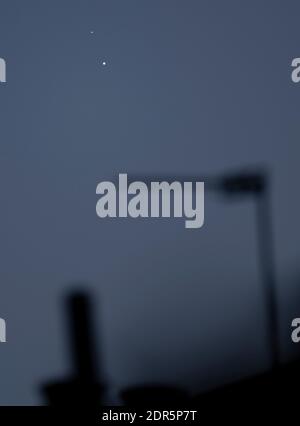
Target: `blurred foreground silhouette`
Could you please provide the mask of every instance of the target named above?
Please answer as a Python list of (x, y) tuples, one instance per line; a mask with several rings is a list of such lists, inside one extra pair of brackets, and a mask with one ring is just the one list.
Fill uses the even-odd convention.
[(64, 380), (48, 384), (43, 388), (49, 405), (60, 406), (78, 404), (82, 406), (97, 406), (102, 403), (102, 396), (104, 388), (103, 384), (99, 380), (99, 375), (96, 358), (97, 354), (90, 302), (88, 295), (84, 293), (74, 293), (67, 298), (66, 307), (68, 318), (71, 351), (70, 352), (74, 371), (71, 377)]
[[(219, 405), (229, 407), (233, 404), (263, 404), (267, 396), (274, 403), (281, 402), (285, 397), (296, 401), (297, 393), (295, 391), (300, 374), (300, 363), (296, 362), (285, 366), (280, 366), (278, 302), (276, 295), (275, 267), (273, 254), (272, 223), (270, 200), (270, 182), (266, 173), (254, 171), (227, 175), (211, 179), (203, 179), (207, 184), (207, 188), (219, 192), (227, 197), (249, 196), (254, 199), (257, 213), (258, 253), (261, 268), (262, 290), (266, 315), (266, 327), (269, 338), (270, 360), (270, 368), (269, 372), (245, 379), (213, 391), (190, 397), (182, 390), (165, 385), (147, 384), (122, 390), (120, 394), (120, 402), (125, 405), (148, 406), (185, 406), (192, 405), (203, 409)], [(45, 385), (43, 389), (48, 404), (56, 406), (61, 405), (99, 406), (104, 404), (104, 393), (105, 387), (97, 363), (96, 335), (93, 325), (89, 295), (83, 292), (71, 294), (67, 299), (66, 308), (68, 320), (72, 363), (74, 367), (73, 375), (67, 379)], [(184, 181), (195, 180), (185, 176)], [(174, 179), (165, 177), (165, 181)]]
[[(250, 402), (256, 406), (270, 400), (274, 403), (280, 403), (287, 397), (290, 402), (297, 401), (297, 394), (296, 390), (300, 376), (300, 363), (296, 362), (285, 366), (278, 366), (263, 374), (248, 378), (212, 391), (193, 396), (188, 395), (184, 390), (168, 386), (149, 384), (124, 389), (120, 393), (120, 403), (129, 406), (160, 407), (185, 407), (189, 406), (198, 407), (204, 410), (217, 406), (229, 408), (233, 404), (238, 404), (242, 406)], [(74, 372), (72, 376), (66, 379), (51, 383), (43, 387), (43, 392), (46, 397), (46, 402), (52, 406), (66, 406), (95, 408), (105, 405), (103, 394), (105, 388), (99, 376), (99, 370), (96, 363), (95, 354), (97, 353), (91, 318), (89, 296), (84, 293), (75, 293), (68, 296), (67, 303), (68, 320), (70, 328), (71, 357), (74, 367)]]

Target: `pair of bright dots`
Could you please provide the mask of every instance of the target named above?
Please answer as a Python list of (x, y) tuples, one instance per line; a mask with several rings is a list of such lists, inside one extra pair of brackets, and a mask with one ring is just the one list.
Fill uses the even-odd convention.
[[(106, 66), (107, 64), (107, 62), (105, 61), (100, 62), (102, 63), (102, 66)], [(90, 33), (91, 34), (93, 35), (95, 32), (94, 30), (91, 30)]]

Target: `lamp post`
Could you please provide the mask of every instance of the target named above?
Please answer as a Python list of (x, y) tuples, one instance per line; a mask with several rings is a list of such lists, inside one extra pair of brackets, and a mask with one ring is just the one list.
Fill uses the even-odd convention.
[(278, 311), (276, 292), (276, 287), (275, 266), (273, 248), (273, 241), (272, 222), (270, 192), (270, 183), (267, 174), (263, 172), (255, 172), (251, 173), (241, 173), (225, 176), (221, 178), (216, 188), (220, 190), (229, 196), (248, 195), (253, 196), (256, 204), (257, 239), (258, 243), (258, 258), (260, 265), (266, 314), (266, 318), (269, 346), (271, 350), (271, 365), (273, 370), (279, 366), (280, 360), (279, 330)]

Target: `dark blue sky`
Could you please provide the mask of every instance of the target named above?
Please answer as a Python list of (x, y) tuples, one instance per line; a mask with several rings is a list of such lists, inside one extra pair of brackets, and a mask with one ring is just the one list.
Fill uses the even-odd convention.
[(115, 388), (148, 380), (182, 384), (190, 389), (203, 388), (269, 367), (264, 328), (264, 310), (257, 262), (254, 206), (250, 201), (228, 202), (214, 194), (206, 193), (205, 226), (199, 230), (186, 230), (180, 220), (124, 220), (100, 221), (95, 212), (97, 182), (111, 179), (121, 172), (142, 176), (155, 175), (209, 175), (254, 166), (268, 167), (272, 175), (272, 203), (274, 218), (283, 354), (284, 360), (296, 350), (290, 343), (290, 319), (300, 314), (295, 297), (299, 280), (299, 141), (300, 87), (292, 83), (290, 77), (292, 59), (300, 55), (299, 30), (300, 3), (296, 1), (151, 0), (76, 1), (0, 0), (0, 57), (7, 59), (7, 84), (0, 86), (0, 189), (1, 197), (0, 230), (0, 315), (7, 320), (8, 344), (0, 346), (0, 404), (31, 404), (41, 402), (38, 385), (48, 379), (63, 376), (70, 369), (66, 351), (61, 298), (78, 281), (83, 281), (99, 303), (99, 325), (102, 329), (104, 357), (107, 376)]

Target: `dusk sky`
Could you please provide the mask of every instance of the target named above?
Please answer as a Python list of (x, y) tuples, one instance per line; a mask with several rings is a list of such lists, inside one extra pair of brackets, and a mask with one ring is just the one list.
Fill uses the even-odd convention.
[(102, 353), (101, 363), (112, 394), (125, 386), (149, 382), (175, 383), (192, 392), (210, 388), (269, 368), (269, 351), (266, 338), (265, 313), (257, 245), (255, 204), (252, 198), (228, 200), (224, 195), (207, 189), (205, 193), (205, 225), (199, 229), (185, 229), (183, 219), (100, 219), (96, 214), (96, 185), (103, 180), (114, 181), (120, 173), (143, 177), (168, 175), (179, 181), (184, 176), (207, 177), (261, 168), (270, 172), (277, 285), (276, 292), (279, 300), (282, 361), (293, 359), (300, 351), (290, 340), (291, 319), (300, 315), (297, 299), (300, 295), (299, 238), (300, 86), (291, 81), (291, 59), (300, 56), (299, 33), (300, 2), (296, 1), (180, 0), (67, 0), (37, 1), (0, 0), (0, 55), (7, 63), (7, 83), (0, 83), (0, 191), (1, 195), (0, 226), (0, 316), (7, 322), (7, 343), (0, 346), (0, 405), (45, 404), (40, 387), (49, 381), (64, 377), (70, 370), (63, 299), (68, 292), (81, 288), (91, 293), (97, 315), (97, 337)]

